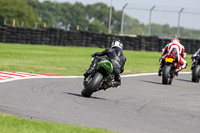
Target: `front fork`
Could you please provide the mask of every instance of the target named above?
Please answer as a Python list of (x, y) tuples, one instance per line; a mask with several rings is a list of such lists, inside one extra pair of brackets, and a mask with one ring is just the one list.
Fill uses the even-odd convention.
[(92, 74), (88, 75), (90, 76), (84, 77), (84, 79), (83, 83), (84, 87), (86, 87), (88, 83), (92, 80)]

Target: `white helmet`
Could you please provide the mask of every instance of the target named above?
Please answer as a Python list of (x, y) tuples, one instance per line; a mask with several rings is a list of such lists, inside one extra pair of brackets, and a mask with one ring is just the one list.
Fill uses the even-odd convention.
[(180, 43), (179, 39), (172, 39), (172, 42), (175, 43)]
[(119, 40), (115, 40), (117, 41), (113, 41), (111, 47), (112, 48), (117, 47), (123, 49), (123, 45), (121, 41)]

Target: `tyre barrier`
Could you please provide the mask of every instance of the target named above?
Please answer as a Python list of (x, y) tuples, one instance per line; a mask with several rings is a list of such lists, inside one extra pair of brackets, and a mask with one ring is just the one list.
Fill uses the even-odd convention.
[[(72, 46), (89, 47), (93, 47), (106, 48), (110, 47), (113, 40), (119, 39), (123, 42), (125, 51), (126, 50), (147, 51), (154, 51), (161, 52), (165, 45), (170, 42), (171, 39), (167, 38), (160, 38), (157, 36), (142, 36), (140, 35), (132, 37), (133, 36), (124, 36), (109, 34), (101, 33), (97, 33), (85, 31), (67, 31), (62, 29), (52, 28), (28, 28), (16, 27), (8, 26), (2, 25), (4, 26), (0, 26), (0, 42), (5, 43), (10, 43), (31, 44), (49, 45), (56, 46)], [(186, 53), (190, 54), (193, 54), (200, 46), (200, 40), (180, 38), (181, 43), (185, 46), (186, 52)]]

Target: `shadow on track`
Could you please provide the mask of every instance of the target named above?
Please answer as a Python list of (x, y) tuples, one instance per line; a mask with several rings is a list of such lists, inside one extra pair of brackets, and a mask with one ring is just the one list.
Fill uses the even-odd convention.
[(148, 83), (151, 83), (163, 85), (161, 84), (163, 83), (151, 81), (144, 80), (140, 80)]
[(193, 82), (190, 80), (180, 79), (175, 79), (177, 80), (187, 82), (191, 82), (189, 83)]
[[(86, 98), (88, 97), (83, 97), (82, 95), (74, 93), (70, 93), (64, 92), (63, 93), (74, 96)], [(108, 100), (108, 99), (96, 97), (91, 97), (93, 96), (89, 97), (89, 98), (96, 99), (104, 100)]]

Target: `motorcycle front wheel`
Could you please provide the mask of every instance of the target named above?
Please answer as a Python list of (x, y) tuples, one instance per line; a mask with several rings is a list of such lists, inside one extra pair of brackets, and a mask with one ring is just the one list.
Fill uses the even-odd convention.
[(82, 96), (87, 97), (91, 97), (92, 93), (96, 91), (97, 88), (100, 84), (103, 79), (103, 75), (101, 73), (97, 72), (90, 81), (85, 87), (82, 91), (82, 93), (81, 91)]
[(199, 82), (200, 72), (200, 65), (197, 65), (193, 68), (192, 73), (192, 82)]

